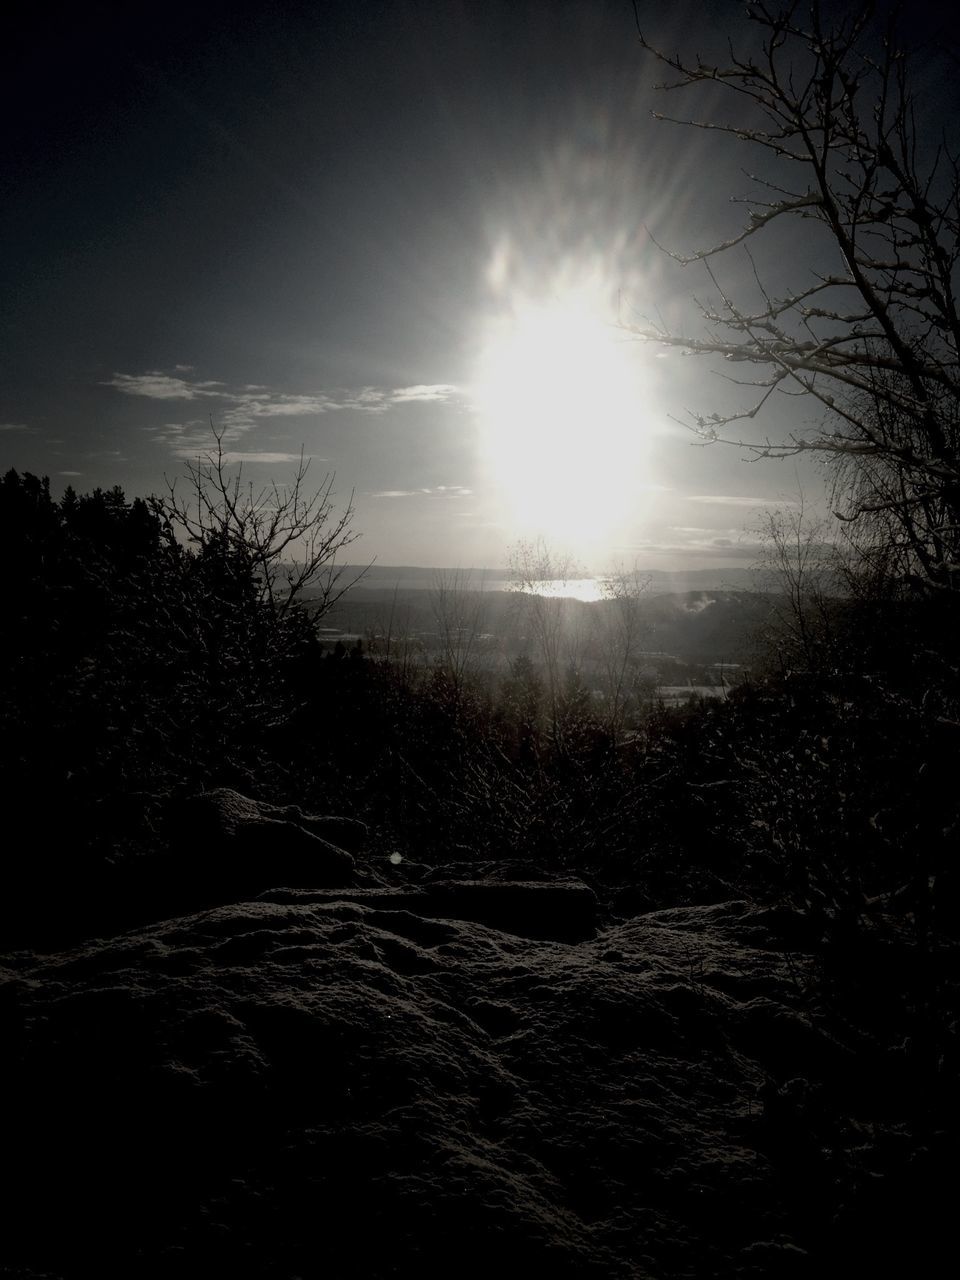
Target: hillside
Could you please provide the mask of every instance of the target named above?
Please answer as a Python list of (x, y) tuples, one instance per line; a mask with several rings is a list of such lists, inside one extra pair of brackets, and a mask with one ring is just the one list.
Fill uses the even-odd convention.
[[(642, 596), (586, 634), (577, 668), (561, 647), (567, 622), (595, 621), (616, 602), (536, 601), (520, 619), (535, 643), (504, 666), (461, 662), (477, 635), (453, 624), (428, 656), (329, 643), (309, 607), (277, 605), (244, 547), (218, 536), (185, 548), (155, 511), (117, 491), (53, 500), (44, 481), (10, 472), (0, 485), (0, 523), (26, 576), (0, 643), (0, 799), (10, 819), (0, 909), (0, 1080), (6, 1093), (0, 1274), (10, 1280), (64, 1280), (230, 1276), (286, 1280), (534, 1274), (632, 1278), (930, 1274), (951, 1242), (959, 1088), (960, 879), (956, 858), (959, 750), (953, 597), (907, 594), (827, 603), (795, 632), (781, 621), (776, 664), (751, 670), (726, 696), (674, 706), (652, 696), (646, 663), (728, 662), (777, 600), (714, 590)], [(506, 626), (518, 598), (498, 595)]]
[[(660, 655), (695, 664), (751, 664), (758, 654), (758, 632), (770, 619), (774, 598), (767, 593), (716, 589), (663, 593), (650, 587), (637, 600), (637, 620), (642, 632), (642, 650), (649, 655)], [(392, 642), (416, 639), (430, 648), (437, 638), (440, 622), (434, 591), (427, 587), (354, 587), (323, 619), (327, 632), (370, 640), (389, 636)], [(477, 620), (489, 648), (508, 659), (525, 650), (525, 639), (520, 620), (518, 594), (506, 590), (464, 591), (460, 612)], [(571, 600), (566, 603), (565, 631), (572, 641), (584, 636), (579, 645), (588, 653), (590, 634), (615, 607), (604, 601), (586, 602)]]

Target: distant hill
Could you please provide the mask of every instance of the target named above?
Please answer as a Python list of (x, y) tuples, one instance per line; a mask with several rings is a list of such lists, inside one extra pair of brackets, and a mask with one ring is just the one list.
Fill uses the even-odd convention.
[[(474, 589), (495, 590), (509, 589), (512, 577), (506, 568), (454, 568), (414, 566), (394, 566), (375, 564), (369, 566), (357, 565), (338, 566), (342, 583), (357, 579), (353, 591), (431, 590), (442, 575), (451, 578), (454, 574)], [(715, 590), (776, 590), (776, 581), (771, 575), (766, 578), (751, 568), (705, 568), (686, 570), (639, 570), (640, 577), (649, 581), (651, 590), (659, 593)], [(603, 578), (603, 573), (589, 576)]]
[[(752, 665), (757, 655), (757, 636), (769, 618), (774, 602), (772, 595), (754, 591), (722, 589), (674, 591), (660, 589), (653, 583), (640, 597), (640, 612), (645, 630), (640, 647), (651, 654), (686, 664), (709, 665), (713, 664)], [(372, 576), (363, 586), (354, 586), (324, 618), (325, 629), (349, 638), (371, 636), (414, 637), (429, 648), (438, 642), (438, 621), (435, 598), (426, 585), (411, 586), (409, 579)], [(482, 591), (469, 592), (463, 615), (464, 624), (503, 644), (507, 653), (519, 652), (522, 645), (517, 627), (518, 596), (498, 585)], [(570, 625), (589, 635), (588, 617), (617, 607), (615, 602), (569, 600), (567, 617)]]
[(644, 616), (650, 627), (656, 649), (672, 654), (686, 662), (749, 664), (756, 652), (758, 632), (770, 618), (771, 597), (762, 593), (739, 590), (701, 590), (682, 592), (658, 593), (645, 602)]

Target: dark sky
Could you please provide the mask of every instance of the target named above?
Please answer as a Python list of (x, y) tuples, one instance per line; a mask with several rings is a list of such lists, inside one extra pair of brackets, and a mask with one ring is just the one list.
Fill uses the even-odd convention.
[[(301, 444), (344, 495), (355, 489), (362, 554), (385, 563), (500, 564), (515, 538), (542, 532), (588, 561), (611, 557), (654, 565), (743, 562), (751, 542), (741, 531), (757, 505), (797, 496), (793, 464), (764, 470), (699, 447), (671, 419), (714, 393), (706, 374), (621, 341), (613, 358), (597, 346), (594, 395), (587, 372), (573, 370), (586, 307), (612, 331), (619, 311), (684, 318), (697, 282), (681, 276), (648, 241), (645, 224), (671, 243), (701, 242), (728, 227), (739, 170), (700, 137), (650, 120), (657, 70), (640, 52), (630, 0), (430, 0), (350, 3), (28, 8), (5, 34), (0, 277), (2, 281), (1, 464), (50, 474), (55, 487), (121, 484), (132, 494), (157, 491), (208, 443), (211, 416), (252, 479), (286, 479)], [(740, 22), (735, 0), (639, 6), (646, 31), (664, 44), (711, 48)], [(531, 337), (523, 358), (541, 382), (519, 386), (503, 344), (505, 316)], [(528, 440), (517, 409), (503, 416), (503, 398), (551, 421)]]

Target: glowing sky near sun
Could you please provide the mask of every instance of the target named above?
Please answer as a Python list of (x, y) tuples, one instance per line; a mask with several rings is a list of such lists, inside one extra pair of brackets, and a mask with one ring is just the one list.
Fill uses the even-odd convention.
[[(699, 363), (632, 343), (617, 324), (655, 315), (680, 328), (697, 314), (690, 297), (702, 281), (672, 265), (648, 235), (684, 248), (739, 225), (728, 197), (743, 185), (739, 156), (651, 121), (656, 73), (637, 49), (632, 5), (615, 0), (392, 4), (331, 0), (322, 5), (237, 6), (230, 15), (173, 1), (169, 6), (63, 10), (21, 9), (7, 39), (17, 52), (0, 87), (7, 125), (0, 140), (0, 277), (4, 281), (3, 362), (0, 366), (0, 465), (49, 475), (54, 489), (122, 485), (129, 495), (158, 492), (210, 443), (211, 419), (223, 433), (228, 457), (255, 484), (289, 480), (303, 450), (317, 479), (334, 471), (339, 498), (354, 496), (358, 557), (386, 564), (502, 566), (517, 539), (542, 536), (599, 572), (613, 560), (662, 567), (749, 563), (754, 511), (796, 491), (793, 469), (745, 467), (735, 452), (699, 450), (673, 418), (715, 405), (728, 392)], [(640, 3), (646, 31), (668, 45), (695, 37), (705, 51), (727, 39), (727, 12), (712, 0), (680, 0), (670, 7)]]
[(570, 542), (583, 557), (608, 544), (633, 515), (644, 484), (650, 482), (650, 422), (644, 418), (644, 355), (616, 325), (616, 288), (584, 271), (584, 280), (547, 284), (536, 297), (526, 293), (522, 284), (500, 283), (494, 313), (486, 320), (472, 387), (479, 420), (480, 454), (487, 478), (499, 493), (506, 518), (521, 536), (540, 535), (554, 542)]

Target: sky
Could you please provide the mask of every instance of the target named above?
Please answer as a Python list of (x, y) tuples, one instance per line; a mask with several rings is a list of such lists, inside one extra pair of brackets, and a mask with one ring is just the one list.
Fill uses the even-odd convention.
[[(594, 572), (615, 564), (667, 569), (745, 565), (757, 556), (756, 522), (765, 512), (822, 494), (823, 481), (811, 464), (745, 462), (742, 450), (696, 443), (684, 414), (726, 407), (729, 392), (700, 361), (635, 340), (628, 327), (651, 318), (690, 325), (704, 279), (670, 261), (653, 240), (683, 250), (737, 230), (744, 214), (729, 199), (743, 190), (742, 160), (705, 135), (654, 121), (660, 71), (639, 47), (632, 0), (335, 0), (294, 3), (33, 8), (6, 39), (0, 196), (0, 465), (49, 475), (54, 491), (121, 485), (129, 496), (161, 492), (222, 435), (228, 461), (255, 484), (290, 481), (303, 449), (312, 484), (333, 473), (339, 502), (354, 501), (355, 559), (414, 565), (502, 567), (519, 540), (541, 537)], [(711, 50), (744, 27), (736, 0), (669, 4), (638, 2), (643, 31), (661, 46)], [(802, 405), (777, 408), (763, 430), (775, 438), (804, 422)]]

